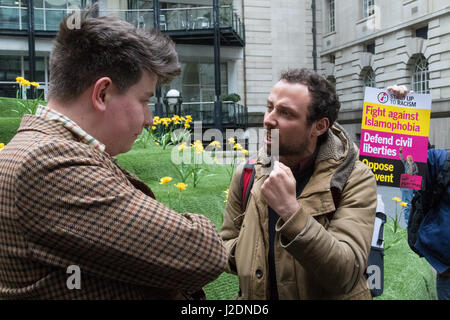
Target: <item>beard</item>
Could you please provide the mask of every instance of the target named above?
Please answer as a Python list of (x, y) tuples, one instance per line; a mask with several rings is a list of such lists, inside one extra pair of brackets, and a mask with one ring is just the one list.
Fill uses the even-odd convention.
[[(306, 142), (290, 143), (284, 143), (280, 142), (278, 150), (278, 155), (281, 156), (299, 156), (301, 155), (308, 150), (308, 145)], [(273, 151), (269, 149), (271, 149), (268, 145), (268, 154), (271, 155)], [(276, 154), (275, 151), (274, 154)]]
[[(287, 142), (288, 141), (283, 141), (276, 133), (272, 138), (270, 144), (264, 144), (265, 150), (268, 156), (275, 155), (282, 156), (301, 156), (302, 154), (307, 152), (309, 145), (308, 141), (297, 141), (295, 140)], [(267, 135), (267, 128), (266, 130), (266, 137)]]

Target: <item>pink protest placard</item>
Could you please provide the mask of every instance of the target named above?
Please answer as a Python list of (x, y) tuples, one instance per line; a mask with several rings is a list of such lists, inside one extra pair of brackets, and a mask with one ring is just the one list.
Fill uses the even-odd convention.
[(422, 180), (427, 168), (427, 154), (431, 107), (431, 94), (408, 94), (403, 97), (396, 97), (389, 91), (366, 87), (362, 117), (360, 141), (360, 160), (371, 169), (378, 184), (388, 186), (420, 190)]
[(421, 189), (422, 180), (422, 176), (405, 174), (401, 174), (400, 185), (401, 188), (406, 188), (410, 189), (419, 190)]
[(402, 148), (403, 153), (413, 155), (416, 162), (422, 162), (426, 163), (427, 159), (427, 153), (428, 137), (391, 133), (362, 129), (361, 132), (360, 154), (364, 156), (369, 156), (395, 160), (399, 159), (399, 149)]

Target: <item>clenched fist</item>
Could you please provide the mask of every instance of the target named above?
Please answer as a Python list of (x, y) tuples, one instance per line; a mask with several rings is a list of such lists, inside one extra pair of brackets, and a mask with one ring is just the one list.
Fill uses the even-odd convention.
[[(386, 90), (391, 92), (397, 99), (402, 99), (408, 94), (408, 90), (406, 86), (402, 85), (396, 85), (392, 86), (389, 86)], [(411, 90), (409, 93), (412, 94), (415, 92)]]
[(291, 169), (278, 161), (275, 161), (273, 170), (263, 184), (261, 188), (261, 191), (268, 205), (285, 221), (300, 208), (296, 198), (296, 181), (291, 171)]

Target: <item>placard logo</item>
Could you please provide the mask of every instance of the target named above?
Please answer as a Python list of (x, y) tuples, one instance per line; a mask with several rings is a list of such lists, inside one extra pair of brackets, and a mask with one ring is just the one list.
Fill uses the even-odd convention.
[(386, 92), (382, 92), (380, 93), (379, 93), (377, 98), (379, 102), (384, 104), (388, 102), (389, 98), (389, 96)]

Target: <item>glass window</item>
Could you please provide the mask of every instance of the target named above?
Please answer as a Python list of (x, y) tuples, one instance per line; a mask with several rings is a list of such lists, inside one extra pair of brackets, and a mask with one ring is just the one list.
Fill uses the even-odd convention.
[(20, 16), (20, 9), (17, 5), (16, 3), (15, 5), (13, 0), (12, 2), (6, 1), (0, 1), (0, 6), (4, 6), (0, 11), (0, 29), (20, 29), (21, 25)]
[(44, 3), (45, 8), (63, 9), (66, 9), (67, 7), (67, 1), (63, 0), (45, 0)]
[(0, 97), (3, 97), (16, 98), (16, 97), (18, 86), (17, 84), (3, 83), (0, 82)]
[(133, 24), (138, 28), (142, 29), (146, 29), (153, 28), (153, 0), (127, 0), (127, 8), (125, 20)]
[(364, 86), (367, 87), (376, 87), (376, 79), (375, 74), (372, 68), (369, 67), (364, 70), (363, 75)]
[(430, 93), (429, 82), (429, 75), (428, 62), (426, 58), (421, 54), (415, 61), (414, 65), (413, 63), (411, 86), (416, 93)]
[(15, 82), (16, 77), (20, 76), (22, 75), (21, 68), (21, 57), (11, 56), (4, 56), (0, 55), (0, 81), (11, 81)]
[(329, 0), (329, 32), (334, 32), (335, 30), (335, 0)]
[(0, 6), (16, 6), (18, 5), (18, 1), (14, 0), (0, 0)]
[(368, 52), (374, 54), (375, 54), (375, 43), (371, 43), (367, 45), (366, 46), (366, 52)]
[[(36, 57), (35, 60), (35, 81), (38, 82), (45, 82), (45, 61), (44, 57)], [(24, 70), (25, 78), (28, 79), (30, 78), (29, 73), (29, 61), (28, 57), (24, 57)]]
[(428, 39), (428, 26), (426, 26), (415, 30), (416, 37), (419, 37), (424, 39)]
[[(183, 102), (214, 102), (215, 88), (214, 63), (183, 62), (182, 64), (182, 72), (181, 76), (176, 78), (170, 84), (162, 86), (162, 96), (171, 89), (176, 89), (180, 91), (182, 95)], [(228, 90), (227, 67), (226, 63), (221, 63), (221, 90), (222, 95), (228, 94)]]
[(374, 5), (375, 0), (363, 0), (363, 17), (366, 18), (375, 14), (375, 3)]

